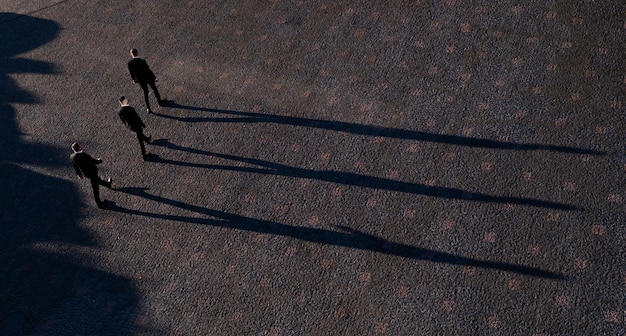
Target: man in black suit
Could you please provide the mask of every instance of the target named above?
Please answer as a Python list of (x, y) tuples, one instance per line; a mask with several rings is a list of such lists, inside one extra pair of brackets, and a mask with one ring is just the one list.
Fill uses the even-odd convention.
[(73, 143), (71, 146), (73, 153), (69, 156), (77, 175), (81, 179), (85, 177), (90, 179), (93, 190), (94, 197), (98, 208), (103, 209), (104, 207), (104, 202), (100, 199), (99, 190), (99, 186), (102, 185), (110, 189), (112, 186), (112, 179), (108, 178), (106, 182), (101, 179), (98, 174), (98, 170), (96, 164), (103, 163), (100, 158), (95, 159), (83, 151), (78, 143)]
[(133, 49), (130, 51), (132, 58), (128, 63), (128, 69), (131, 77), (135, 83), (139, 83), (143, 91), (148, 113), (152, 113), (149, 102), (148, 91), (148, 87), (149, 85), (152, 89), (159, 105), (163, 106), (163, 101), (161, 98), (155, 83), (156, 81), (156, 77), (149, 67), (146, 61), (138, 57), (138, 53), (137, 49)]
[(142, 155), (145, 162), (149, 159), (148, 155), (146, 152), (144, 142), (150, 143), (151, 137), (147, 137), (143, 134), (143, 130), (146, 126), (140, 118), (137, 113), (135, 109), (129, 106), (128, 101), (124, 96), (119, 97), (119, 101), (121, 108), (119, 112), (119, 116), (122, 121), (126, 126), (127, 128), (136, 133), (137, 138), (139, 142)]

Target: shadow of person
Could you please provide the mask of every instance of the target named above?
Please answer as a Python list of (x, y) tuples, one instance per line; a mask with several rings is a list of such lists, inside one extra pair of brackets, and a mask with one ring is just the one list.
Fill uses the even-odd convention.
[(165, 139), (153, 141), (154, 145), (163, 146), (170, 149), (219, 158), (247, 164), (250, 166), (232, 165), (223, 165), (185, 162), (166, 159), (155, 155), (151, 160), (153, 162), (206, 169), (214, 169), (268, 175), (272, 175), (316, 180), (352, 186), (399, 192), (446, 199), (479, 202), (508, 204), (546, 208), (561, 210), (580, 211), (581, 208), (568, 204), (529, 198), (506, 196), (499, 196), (467, 191), (462, 189), (407, 182), (355, 173), (326, 170), (317, 170), (295, 167), (267, 161), (194, 149), (174, 144)]
[[(55, 253), (39, 246), (97, 246), (92, 234), (79, 226), (81, 198), (73, 183), (35, 171), (25, 165), (43, 168), (54, 166), (68, 166), (67, 152), (53, 146), (23, 141), (12, 103), (32, 104), (38, 101), (36, 97), (16, 84), (8, 75), (18, 73), (49, 74), (54, 71), (54, 64), (17, 57), (54, 39), (60, 29), (58, 24), (52, 21), (13, 13), (0, 13), (0, 23), (3, 37), (0, 46), (0, 90), (5, 98), (0, 101), (0, 194), (0, 220), (2, 231), (0, 238), (0, 335), (20, 334), (92, 334), (131, 335), (139, 308), (136, 289), (130, 280), (88, 265), (78, 256), (73, 257)], [(104, 302), (115, 303), (108, 306)]]
[(530, 267), (502, 262), (475, 259), (390, 241), (343, 226), (336, 226), (339, 231), (316, 228), (293, 226), (265, 220), (261, 220), (230, 213), (210, 209), (147, 193), (148, 188), (140, 187), (126, 187), (118, 189), (118, 191), (200, 214), (206, 217), (191, 217), (165, 214), (153, 213), (111, 205), (110, 210), (134, 215), (195, 224), (208, 225), (252, 232), (283, 236), (318, 244), (346, 247), (397, 256), (422, 261), (455, 265), (469, 266), (515, 273), (542, 278), (560, 280), (567, 279), (564, 275), (553, 272)]
[(526, 151), (539, 150), (576, 154), (597, 155), (606, 155), (603, 151), (565, 146), (554, 145), (518, 143), (453, 135), (442, 134), (395, 128), (359, 124), (355, 123), (269, 114), (216, 109), (190, 106), (178, 104), (174, 101), (169, 101), (166, 107), (193, 111), (208, 112), (225, 115), (229, 117), (182, 117), (169, 115), (162, 113), (156, 113), (155, 115), (162, 117), (184, 122), (217, 122), (240, 123), (269, 123), (294, 126), (320, 129), (358, 135), (430, 142), (469, 147), (508, 150), (522, 150)]

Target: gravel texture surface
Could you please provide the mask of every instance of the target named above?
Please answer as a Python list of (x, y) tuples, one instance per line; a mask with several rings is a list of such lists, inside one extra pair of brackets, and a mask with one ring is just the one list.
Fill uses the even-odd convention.
[[(626, 7), (622, 1), (459, 1), (399, 0), (377, 1), (272, 0), (258, 1), (77, 1), (0, 1), (0, 335), (626, 335), (626, 88)], [(113, 177), (114, 190), (100, 189), (108, 209), (97, 209), (88, 181), (77, 179), (69, 162), (70, 144), (78, 140), (90, 155), (102, 158), (101, 177)], [(168, 104), (147, 115), (140, 87), (132, 82), (126, 68), (130, 48), (136, 48), (158, 77), (158, 88)], [(153, 136), (152, 161), (143, 162), (136, 139), (119, 120), (117, 97), (127, 96)]]

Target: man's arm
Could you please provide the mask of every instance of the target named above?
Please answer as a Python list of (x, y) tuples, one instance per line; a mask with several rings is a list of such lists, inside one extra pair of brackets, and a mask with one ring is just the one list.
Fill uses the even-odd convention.
[(139, 116), (134, 108), (132, 108), (132, 110), (134, 114), (136, 117), (136, 119), (141, 127), (143, 128), (147, 127), (146, 126), (142, 120)]
[(135, 72), (129, 61), (128, 66), (129, 73), (134, 83), (137, 83), (137, 78), (135, 74)]
[(125, 125), (128, 129), (129, 127), (130, 129), (128, 121), (125, 118), (121, 112), (119, 115), (119, 116), (121, 120)]
[(155, 82), (157, 81), (157, 77), (156, 76), (150, 68), (146, 61), (144, 60), (143, 59), (143, 63), (145, 66), (145, 73), (150, 76), (151, 80), (155, 81)]
[(79, 178), (83, 178), (82, 172), (81, 171), (79, 167), (73, 162), (72, 163), (76, 173)]
[(93, 164), (97, 164), (102, 163), (102, 160), (99, 158), (95, 158), (95, 159), (89, 155), (85, 153), (86, 157), (85, 159), (86, 159), (90, 160)]

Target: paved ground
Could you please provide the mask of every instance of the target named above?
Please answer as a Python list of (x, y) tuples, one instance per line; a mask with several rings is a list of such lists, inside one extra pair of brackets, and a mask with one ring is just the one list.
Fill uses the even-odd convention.
[[(28, 1), (0, 0), (1, 171), (0, 178), (0, 335), (626, 335), (626, 141), (626, 62), (626, 9), (622, 1), (325, 1), (321, 0), (215, 1)], [(111, 202), (107, 211), (96, 209), (88, 182), (76, 179), (68, 159), (71, 142), (80, 141), (88, 152), (104, 160), (100, 174), (113, 177), (116, 191), (102, 190), (103, 197)], [(162, 94), (173, 102), (147, 116), (139, 87), (131, 82), (125, 65), (134, 46), (157, 73)], [(155, 138), (153, 162), (142, 162), (136, 141), (117, 118), (117, 96), (127, 95)]]

